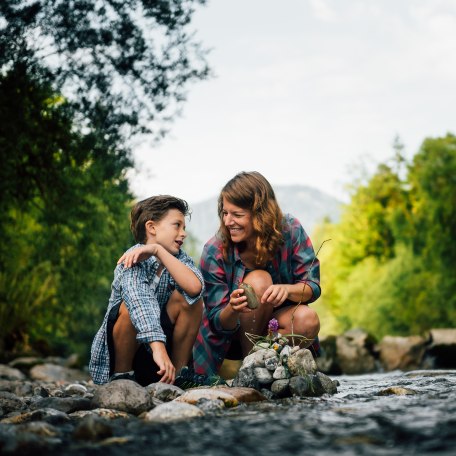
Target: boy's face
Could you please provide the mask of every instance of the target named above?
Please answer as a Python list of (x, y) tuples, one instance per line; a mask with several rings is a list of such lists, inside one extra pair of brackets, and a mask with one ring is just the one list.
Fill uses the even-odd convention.
[(154, 222), (152, 231), (152, 235), (148, 240), (148, 242), (153, 242), (161, 245), (169, 252), (174, 255), (176, 255), (181, 247), (186, 236), (185, 227), (185, 217), (178, 209), (170, 209), (162, 219), (158, 222)]

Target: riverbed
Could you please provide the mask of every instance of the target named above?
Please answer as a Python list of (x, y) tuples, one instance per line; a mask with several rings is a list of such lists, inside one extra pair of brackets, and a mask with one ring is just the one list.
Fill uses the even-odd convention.
[[(128, 453), (135, 456), (208, 455), (230, 456), (237, 455), (348, 455), (456, 455), (456, 370), (446, 371), (434, 371), (396, 372), (354, 376), (331, 376), (339, 382), (337, 395), (314, 398), (296, 398), (247, 404), (231, 409), (210, 413), (203, 417), (176, 423), (145, 423), (140, 420), (116, 420), (114, 427), (114, 437), (103, 443), (93, 443), (68, 441), (64, 446), (66, 455), (123, 455)], [(52, 454), (62, 454), (62, 445), (55, 448)]]

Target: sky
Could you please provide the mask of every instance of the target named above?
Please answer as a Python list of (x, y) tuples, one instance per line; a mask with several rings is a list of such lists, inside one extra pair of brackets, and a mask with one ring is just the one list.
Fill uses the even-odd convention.
[(348, 199), (347, 185), (365, 170), (372, 172), (377, 164), (392, 158), (394, 138), (398, 135), (403, 144), (405, 157), (412, 158), (426, 137), (434, 137), (456, 132), (456, 0), (253, 0), (209, 0), (206, 6), (197, 8), (191, 27), (205, 47), (211, 49), (208, 60), (215, 77), (190, 85), (181, 116), (175, 119), (170, 133), (157, 148), (145, 140), (133, 149), (138, 169), (130, 175), (131, 188), (139, 199), (158, 194), (171, 194), (196, 203), (217, 195), (225, 183), (240, 171), (259, 171), (274, 185), (300, 184), (314, 187), (343, 201)]

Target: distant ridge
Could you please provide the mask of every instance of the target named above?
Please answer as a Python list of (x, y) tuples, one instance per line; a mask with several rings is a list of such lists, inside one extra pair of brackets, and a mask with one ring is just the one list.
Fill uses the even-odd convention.
[[(287, 185), (285, 186), (274, 186), (274, 190), (278, 201), (281, 208), (284, 213), (289, 213), (296, 217), (301, 223), (308, 234), (311, 234), (316, 225), (326, 217), (335, 223), (339, 220), (341, 204), (339, 200), (317, 189), (302, 185)], [(217, 231), (219, 224), (217, 210), (217, 195), (201, 202), (191, 205), (192, 213), (191, 219), (188, 223), (188, 230), (193, 237), (196, 238), (196, 249), (200, 253), (204, 245)]]

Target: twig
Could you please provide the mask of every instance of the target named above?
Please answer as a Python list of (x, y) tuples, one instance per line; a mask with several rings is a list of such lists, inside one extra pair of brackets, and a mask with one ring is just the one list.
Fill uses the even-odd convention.
[[(293, 346), (295, 346), (294, 339), (295, 334), (294, 333), (294, 319), (295, 313), (301, 303), (302, 303), (304, 296), (305, 287), (309, 280), (305, 277), (303, 284), (303, 286), (300, 300), (299, 301), (296, 305), (292, 313), (291, 320), (291, 332), (292, 342)], [(325, 243), (331, 240), (332, 239), (325, 239), (321, 244), (316, 253), (314, 258), (305, 274), (308, 275), (312, 268), (315, 261), (316, 260), (319, 253), (324, 244)]]

